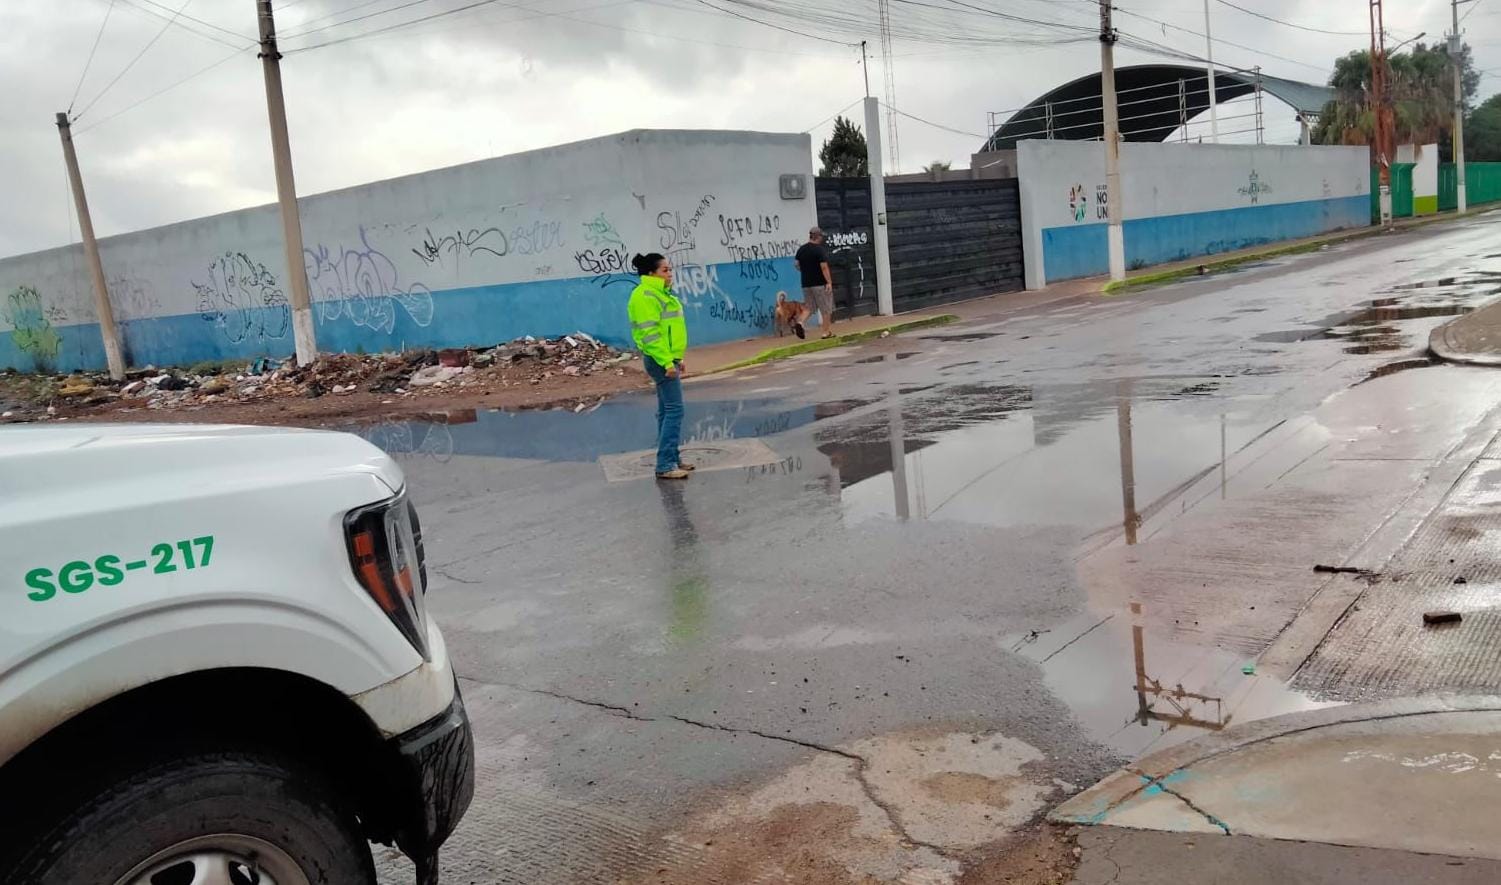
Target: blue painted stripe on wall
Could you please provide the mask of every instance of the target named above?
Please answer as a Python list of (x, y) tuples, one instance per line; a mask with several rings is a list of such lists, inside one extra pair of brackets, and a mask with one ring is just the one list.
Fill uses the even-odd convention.
[[(637, 278), (632, 274), (481, 286), (389, 296), (314, 302), (319, 350), (371, 353), (420, 347), (452, 347), (495, 344), (525, 335), (556, 336), (582, 330), (620, 348), (631, 344), (625, 305)], [(242, 309), (124, 321), (119, 325), (129, 365), (190, 365), (197, 362), (291, 355), (293, 345), (288, 308), (249, 307)], [(768, 334), (777, 290), (799, 293), (799, 277), (791, 258), (747, 264), (728, 263), (680, 271), (678, 289), (686, 310), (691, 343), (707, 344)], [(0, 332), (0, 369), (67, 371), (104, 369), (106, 363), (96, 323), (53, 327), (61, 340), (55, 352), (39, 354), (22, 350), (10, 332)]]
[[(1127, 219), (1124, 224), (1127, 267), (1139, 267), (1219, 253), (1346, 228), (1369, 225), (1369, 196), (1360, 196), (1257, 206), (1139, 219)], [(1094, 224), (1048, 228), (1042, 232), (1044, 274), (1047, 282), (1108, 273), (1107, 224)]]

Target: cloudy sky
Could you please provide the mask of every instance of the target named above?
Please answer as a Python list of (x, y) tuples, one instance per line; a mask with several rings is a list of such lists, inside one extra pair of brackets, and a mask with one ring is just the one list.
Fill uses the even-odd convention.
[[(813, 131), (815, 148), (831, 127), (829, 118), (864, 95), (858, 40), (872, 41), (871, 86), (884, 90), (873, 0), (275, 0), (297, 183), (303, 195), (448, 165), (641, 127)], [(0, 257), (60, 245), (75, 240), (54, 115), (72, 105), (79, 153), (97, 231), (102, 236), (273, 201), (275, 193), (260, 65), (253, 50), (252, 0), (4, 0), (0, 16), (0, 133), (4, 196), (0, 203)], [(1088, 27), (1098, 24), (1095, 0), (891, 0), (896, 107), (927, 122), (898, 118), (901, 172), (940, 158), (964, 167), (986, 128), (988, 112), (1015, 109), (1054, 85), (1098, 69), (1097, 42), (1068, 42), (1068, 31), (995, 14)], [(1237, 5), (1304, 28), (1272, 22), (1211, 0), (1216, 62), (1322, 83), (1334, 57), (1367, 44), (1368, 38), (1313, 31), (1360, 32), (1366, 27), (1366, 0), (1235, 0)], [(1202, 56), (1203, 9), (1198, 0), (1118, 0), (1117, 26), (1126, 33)], [(1483, 71), (1482, 98), (1501, 89), (1501, 0), (1473, 0), (1464, 28)], [(1390, 2), (1387, 25), (1400, 39), (1427, 31), (1430, 41), (1448, 29), (1447, 0)], [(1267, 140), (1291, 142), (1298, 130), (1287, 107), (1267, 103)], [(1120, 51), (1118, 65), (1161, 60), (1132, 50)]]

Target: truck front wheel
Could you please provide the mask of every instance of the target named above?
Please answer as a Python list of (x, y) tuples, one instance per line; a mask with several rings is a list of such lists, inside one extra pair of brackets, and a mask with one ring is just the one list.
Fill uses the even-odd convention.
[(22, 856), (16, 881), (46, 885), (101, 883), (109, 885), (362, 885), (374, 882), (372, 858), (352, 809), (319, 773), (275, 755), (236, 751), (192, 754), (142, 769), (111, 784), (57, 823)]

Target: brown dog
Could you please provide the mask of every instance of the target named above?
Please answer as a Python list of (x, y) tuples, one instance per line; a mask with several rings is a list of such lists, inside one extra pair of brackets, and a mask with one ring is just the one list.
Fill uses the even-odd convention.
[(776, 296), (776, 304), (774, 314), (774, 325), (777, 337), (781, 337), (785, 331), (791, 331), (800, 338), (805, 338), (805, 333), (800, 321), (803, 314), (803, 302), (789, 300), (785, 291), (777, 291)]

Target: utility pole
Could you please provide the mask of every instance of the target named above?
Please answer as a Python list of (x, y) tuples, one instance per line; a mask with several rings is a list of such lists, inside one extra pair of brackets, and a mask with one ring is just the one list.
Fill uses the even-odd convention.
[(1104, 119), (1103, 132), (1105, 150), (1108, 224), (1107, 229), (1110, 276), (1115, 281), (1125, 280), (1125, 264), (1120, 166), (1120, 139), (1118, 109), (1112, 49), (1118, 37), (1113, 29), (1111, 0), (1100, 0), (1101, 83)]
[(886, 205), (880, 136), (880, 108), (878, 99), (867, 94), (864, 100), (870, 192), (876, 270), (878, 315), (889, 316), (894, 313), (892, 292)]
[(1458, 7), (1461, 2), (1472, 2), (1472, 0), (1452, 0), (1453, 30), (1449, 38), (1449, 52), (1453, 66), (1454, 92), (1454, 110), (1453, 155), (1456, 166), (1457, 178), (1457, 212), (1464, 215), (1467, 211), (1466, 166), (1465, 162), (1463, 126), (1464, 122), (1462, 49), (1460, 36)]
[(316, 335), (304, 262), (302, 237), (291, 158), (279, 64), (281, 56), (277, 48), (271, 0), (256, 0), (260, 42), (259, 56), (262, 60), (276, 179), (291, 299), (295, 354), (298, 365), (308, 365), (317, 358)]
[(1204, 0), (1204, 9), (1209, 106), (1211, 129), (1211, 139), (1212, 143), (1218, 143), (1219, 133), (1217, 115), (1216, 72), (1213, 58), (1213, 39), (1211, 35), (1210, 6), (1210, 0)]
[(78, 217), (81, 236), (95, 298), (95, 311), (100, 330), (109, 374), (113, 380), (124, 380), (125, 367), (118, 330), (115, 321), (71, 133), (70, 121), (65, 111), (56, 114), (56, 124), (59, 130), (69, 179)]
[(862, 56), (862, 70), (864, 78), (865, 94), (868, 98), (870, 94), (870, 89), (868, 71), (868, 53), (867, 49), (868, 43), (866, 40), (862, 40), (860, 44)]
[(1372, 63), (1372, 101), (1375, 114), (1375, 145), (1379, 174), (1379, 208), (1381, 225), (1389, 228), (1392, 223), (1391, 166), (1395, 151), (1394, 140), (1394, 113), (1390, 92), (1389, 73), (1385, 48), (1382, 0), (1369, 0), (1372, 43), (1371, 55)]

